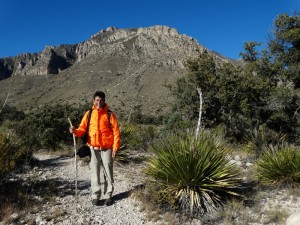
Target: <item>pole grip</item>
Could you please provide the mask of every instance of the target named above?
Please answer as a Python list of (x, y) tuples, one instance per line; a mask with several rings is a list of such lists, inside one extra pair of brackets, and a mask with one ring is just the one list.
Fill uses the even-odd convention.
[(69, 123), (71, 127), (73, 126), (71, 121), (69, 117), (68, 119)]

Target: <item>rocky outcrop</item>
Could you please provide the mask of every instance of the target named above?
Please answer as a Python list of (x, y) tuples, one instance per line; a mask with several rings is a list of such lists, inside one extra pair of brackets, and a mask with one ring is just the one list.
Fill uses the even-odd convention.
[(91, 56), (96, 54), (101, 58), (105, 58), (117, 54), (133, 58), (140, 60), (153, 61), (153, 63), (160, 63), (161, 66), (174, 70), (184, 67), (184, 61), (189, 58), (193, 58), (198, 57), (203, 51), (207, 51), (204, 47), (198, 44), (196, 40), (188, 36), (179, 34), (175, 29), (164, 26), (153, 26), (153, 27), (133, 29), (119, 29), (114, 27), (110, 27), (97, 33), (86, 41), (78, 44), (73, 45), (47, 46), (41, 53), (32, 53), (22, 54), (15, 57), (0, 59), (0, 79), (4, 79), (13, 75), (33, 75), (56, 74), (65, 69)]
[(11, 57), (6, 58), (0, 59), (0, 80), (10, 77), (13, 73), (14, 67), (14, 59)]
[(15, 57), (12, 57), (0, 59), (0, 79), (4, 79), (13, 75), (19, 75), (23, 76), (28, 75), (35, 75), (56, 74), (72, 65), (76, 61), (76, 57), (73, 52), (74, 52), (75, 47), (71, 45), (56, 46), (58, 47), (47, 46), (42, 52), (38, 53), (31, 53), (21, 54)]

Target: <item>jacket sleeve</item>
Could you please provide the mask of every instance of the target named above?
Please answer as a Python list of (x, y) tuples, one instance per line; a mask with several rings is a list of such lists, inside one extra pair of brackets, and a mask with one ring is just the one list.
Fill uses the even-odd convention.
[(77, 137), (81, 137), (85, 134), (87, 126), (88, 120), (88, 115), (89, 111), (87, 111), (83, 117), (79, 126), (75, 131), (75, 136)]
[(114, 113), (112, 113), (111, 116), (110, 120), (112, 128), (114, 139), (113, 147), (113, 151), (115, 151), (115, 152), (119, 150), (120, 146), (120, 141), (121, 137), (119, 128), (118, 124), (117, 119)]

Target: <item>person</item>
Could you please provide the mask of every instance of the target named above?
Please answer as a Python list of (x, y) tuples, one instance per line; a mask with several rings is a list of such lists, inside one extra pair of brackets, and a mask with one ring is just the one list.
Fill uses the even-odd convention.
[[(113, 204), (112, 195), (114, 190), (113, 169), (113, 161), (120, 146), (120, 133), (117, 119), (115, 115), (109, 108), (105, 101), (105, 93), (101, 91), (96, 91), (93, 97), (93, 103), (88, 133), (88, 139), (87, 144), (90, 148), (91, 152), (91, 159), (90, 163), (91, 171), (91, 186), (92, 204), (97, 206), (101, 204), (100, 202), (101, 194), (106, 197), (104, 203), (108, 206)], [(77, 130), (73, 125), (69, 129), (70, 133), (74, 133), (76, 137), (82, 137), (86, 131), (88, 120), (89, 111), (87, 111), (83, 117), (81, 122)], [(101, 166), (102, 164), (104, 181), (103, 190), (101, 190), (100, 176)]]

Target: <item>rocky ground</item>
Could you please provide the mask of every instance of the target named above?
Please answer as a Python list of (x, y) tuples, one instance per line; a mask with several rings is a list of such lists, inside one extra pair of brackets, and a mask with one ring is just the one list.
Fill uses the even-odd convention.
[(43, 155), (36, 156), (41, 160), (43, 167), (36, 167), (30, 172), (29, 176), (38, 176), (38, 179), (44, 180), (51, 179), (55, 179), (60, 186), (56, 187), (62, 192), (51, 202), (46, 202), (42, 208), (38, 209), (36, 213), (28, 215), (25, 220), (35, 219), (36, 224), (123, 224), (146, 224), (146, 215), (140, 209), (139, 202), (129, 197), (129, 192), (133, 190), (141, 183), (141, 179), (129, 179), (135, 177), (134, 174), (139, 173), (128, 168), (115, 165), (115, 181), (114, 204), (111, 206), (94, 206), (91, 204), (90, 191), (90, 170), (88, 164), (83, 161), (79, 161), (77, 165), (78, 176), (77, 189), (77, 199), (76, 196), (76, 170), (74, 158), (66, 157), (59, 157)]
[[(94, 206), (91, 204), (90, 189), (90, 172), (89, 163), (78, 159), (77, 168), (77, 199), (76, 196), (76, 169), (74, 157), (65, 157), (49, 155), (36, 155), (35, 157), (40, 160), (39, 165), (30, 170), (26, 174), (18, 175), (28, 180), (34, 181), (40, 185), (39, 191), (49, 192), (50, 198), (47, 193), (36, 195), (32, 192), (32, 197), (42, 203), (42, 207), (35, 207), (26, 215), (19, 213), (12, 214), (10, 218), (0, 224), (36, 224), (40, 225), (45, 224), (75, 225), (84, 224), (104, 224), (117, 225), (164, 224), (163, 219), (156, 215), (155, 222), (148, 218), (143, 208), (142, 203), (134, 198), (131, 193), (139, 188), (143, 183), (143, 177), (140, 173), (145, 164), (134, 164), (134, 167), (129, 164), (123, 165), (117, 162), (114, 163), (114, 169), (115, 189), (113, 198), (115, 203), (110, 206)], [(44, 181), (45, 185), (41, 185)]]
[[(77, 164), (77, 198), (76, 195), (76, 171), (74, 157), (65, 157), (42, 154), (35, 156), (41, 161), (38, 165), (21, 176), (25, 179), (39, 183), (39, 193), (44, 192), (44, 195), (32, 193), (32, 197), (42, 204), (32, 207), (31, 213), (24, 214), (15, 212), (5, 221), (0, 222), (0, 224), (46, 224), (75, 225), (84, 224), (137, 225), (179, 224), (183, 224), (171, 216), (157, 214), (151, 218), (148, 211), (144, 209), (143, 203), (136, 199), (130, 194), (144, 184), (144, 180), (141, 171), (145, 165), (144, 163), (123, 165), (117, 162), (114, 163), (115, 181), (114, 204), (110, 206), (94, 206), (91, 204), (90, 189), (90, 169), (87, 162), (79, 160)], [(275, 189), (263, 189), (258, 193), (254, 193), (248, 197), (248, 201), (249, 205), (233, 204), (221, 215), (215, 215), (214, 218), (206, 218), (205, 222), (195, 219), (183, 223), (187, 224), (221, 224), (219, 225), (240, 224), (258, 225), (269, 224), (277, 225), (285, 224), (289, 224), (287, 220), (291, 214), (300, 212), (300, 201), (299, 192), (294, 189), (282, 188)], [(239, 156), (231, 161), (248, 170), (252, 163), (246, 161)], [(221, 216), (223, 219), (216, 219)]]

